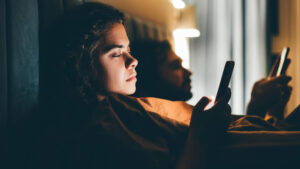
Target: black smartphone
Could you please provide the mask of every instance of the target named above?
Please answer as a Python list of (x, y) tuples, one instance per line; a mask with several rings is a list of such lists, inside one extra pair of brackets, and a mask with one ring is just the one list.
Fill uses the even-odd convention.
[(290, 49), (289, 47), (284, 47), (281, 54), (278, 67), (277, 69), (276, 76), (280, 76), (282, 73), (283, 68), (285, 63), (287, 59), (288, 54)]
[(224, 94), (224, 93), (228, 87), (229, 85), (230, 80), (231, 78), (235, 63), (234, 61), (227, 61), (224, 68), (221, 80), (219, 86), (215, 101), (215, 102), (219, 101), (219, 100)]

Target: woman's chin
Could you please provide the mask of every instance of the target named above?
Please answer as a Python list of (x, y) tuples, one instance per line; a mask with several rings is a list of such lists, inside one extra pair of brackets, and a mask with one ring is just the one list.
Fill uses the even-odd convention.
[(136, 89), (135, 86), (133, 89), (129, 90), (127, 95), (131, 95), (135, 93)]
[(120, 94), (127, 95), (131, 95), (135, 93), (136, 89), (135, 85), (134, 87), (128, 88), (124, 91)]

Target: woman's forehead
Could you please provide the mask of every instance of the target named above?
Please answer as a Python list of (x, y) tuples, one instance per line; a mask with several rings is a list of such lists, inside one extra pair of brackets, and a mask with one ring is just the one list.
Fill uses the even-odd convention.
[(105, 46), (122, 46), (127, 48), (129, 45), (129, 40), (125, 29), (123, 25), (119, 23), (114, 23), (111, 28), (107, 33), (105, 39)]

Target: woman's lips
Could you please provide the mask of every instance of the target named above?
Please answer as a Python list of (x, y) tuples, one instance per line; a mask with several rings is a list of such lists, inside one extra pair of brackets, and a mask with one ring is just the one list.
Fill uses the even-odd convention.
[(129, 81), (127, 82), (137, 80), (136, 77), (137, 74), (135, 73), (129, 77), (126, 81)]

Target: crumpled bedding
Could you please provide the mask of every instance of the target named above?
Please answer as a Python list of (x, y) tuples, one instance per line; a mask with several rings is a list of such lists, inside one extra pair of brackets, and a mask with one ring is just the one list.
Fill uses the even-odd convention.
[(254, 169), (295, 168), (300, 168), (299, 158), (300, 156), (300, 131), (290, 131), (282, 130), (283, 126), (277, 126), (264, 120), (263, 118), (256, 116), (244, 116), (231, 122), (227, 136), (226, 142), (217, 156), (220, 161), (213, 163), (217, 165), (211, 167), (213, 168), (232, 168)]
[[(297, 158), (300, 157), (300, 131), (291, 131), (283, 130), (285, 126), (276, 125), (258, 116), (252, 115), (247, 115), (245, 116), (233, 116), (228, 130), (226, 143), (224, 143), (224, 147), (217, 156), (219, 156), (220, 162), (215, 164), (217, 165), (211, 168), (287, 168), (292, 168), (300, 164)], [(138, 99), (146, 110), (157, 113), (164, 117), (179, 121), (184, 124), (188, 125), (190, 117), (192, 111), (192, 107), (186, 107), (184, 102), (173, 102), (155, 98), (143, 98), (140, 100)], [(165, 102), (169, 102), (166, 105)]]
[[(162, 100), (140, 99), (123, 96), (110, 96), (103, 105), (99, 105), (92, 114), (91, 119), (82, 132), (80, 137), (78, 161), (82, 164), (75, 163), (78, 166), (88, 166), (99, 167), (99, 159), (103, 159), (100, 165), (105, 168), (119, 168), (122, 166), (127, 166), (131, 168), (171, 168), (178, 154), (179, 147), (183, 145), (188, 128), (188, 124), (192, 111), (192, 107), (182, 102), (176, 102), (166, 101), (166, 104), (161, 104)], [(214, 162), (212, 168), (257, 168), (257, 166), (276, 168), (275, 163), (271, 160), (282, 161), (277, 166), (287, 166), (293, 162), (295, 157), (299, 157), (300, 147), (300, 131), (281, 131), (271, 124), (256, 116), (245, 116), (232, 122), (227, 133), (227, 139), (219, 153), (214, 154), (216, 162)], [(181, 119), (176, 119), (176, 115), (180, 115)], [(179, 114), (186, 110), (186, 114)], [(119, 163), (113, 163), (116, 159)]]
[(280, 130), (280, 128), (267, 121), (266, 121), (262, 118), (258, 116), (252, 115), (245, 115), (236, 120), (231, 122), (229, 128), (230, 131), (259, 131), (263, 130), (268, 131), (276, 131)]
[(163, 117), (168, 119), (173, 120), (186, 125), (189, 125), (193, 107), (185, 102), (181, 101), (172, 101), (158, 98), (150, 97), (143, 97), (139, 98), (135, 98), (141, 105), (146, 111), (158, 114)]
[[(188, 126), (189, 124), (193, 108), (192, 106), (182, 101), (172, 101), (158, 98), (150, 97), (145, 97), (141, 98), (135, 98), (141, 105), (146, 111), (154, 113), (159, 115), (163, 117), (183, 124)], [(228, 131), (233, 131), (269, 131), (292, 130), (296, 130), (300, 128), (294, 125), (289, 127), (286, 123), (272, 123), (267, 121), (261, 117), (254, 115), (237, 116), (233, 115), (231, 121)]]

